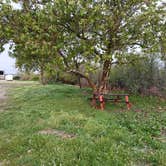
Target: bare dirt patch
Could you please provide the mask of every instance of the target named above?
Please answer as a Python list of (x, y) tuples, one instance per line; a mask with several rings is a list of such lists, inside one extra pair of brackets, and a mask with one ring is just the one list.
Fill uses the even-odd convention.
[(64, 139), (69, 139), (77, 137), (76, 136), (76, 135), (64, 132), (64, 131), (50, 129), (46, 129), (46, 130), (39, 131), (39, 134), (46, 135), (54, 135), (60, 137)]
[(4, 87), (4, 86), (0, 84), (0, 100), (2, 100), (6, 99), (6, 87)]
[(6, 96), (7, 91), (6, 93), (7, 89), (7, 88), (2, 85), (0, 85), (0, 112), (3, 112), (4, 110), (4, 108), (6, 104), (7, 94)]
[(0, 161), (0, 166), (5, 166), (10, 164), (10, 162), (6, 160), (5, 160), (1, 162)]

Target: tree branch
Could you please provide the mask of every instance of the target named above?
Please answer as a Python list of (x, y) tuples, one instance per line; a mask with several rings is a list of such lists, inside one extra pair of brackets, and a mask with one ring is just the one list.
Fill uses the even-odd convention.
[(68, 69), (69, 67), (69, 65), (67, 60), (65, 56), (61, 50), (58, 50), (59, 55), (63, 58), (64, 64), (65, 64)]
[(88, 81), (90, 87), (94, 90), (96, 90), (96, 86), (92, 81), (91, 79), (90, 81), (90, 78), (79, 71), (73, 70), (69, 70), (71, 71), (67, 71), (67, 73), (72, 73), (76, 75), (77, 76), (84, 78)]

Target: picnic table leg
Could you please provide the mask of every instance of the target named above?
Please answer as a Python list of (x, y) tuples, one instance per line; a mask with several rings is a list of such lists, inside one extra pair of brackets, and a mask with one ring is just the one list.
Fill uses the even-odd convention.
[(127, 96), (125, 96), (125, 99), (128, 110), (131, 108), (131, 103), (129, 101), (129, 97)]
[(99, 97), (100, 105), (100, 109), (103, 110), (104, 110), (105, 105), (104, 100), (104, 99), (103, 95), (100, 95)]

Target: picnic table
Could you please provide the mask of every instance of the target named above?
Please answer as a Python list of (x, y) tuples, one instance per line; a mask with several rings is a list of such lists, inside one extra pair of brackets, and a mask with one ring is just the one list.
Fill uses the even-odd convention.
[(113, 101), (115, 103), (125, 102), (126, 105), (128, 110), (131, 108), (131, 103), (129, 101), (129, 94), (114, 94), (111, 93), (107, 94), (93, 94), (93, 97), (91, 98), (93, 103), (94, 103), (95, 106), (96, 102), (99, 102), (100, 104), (100, 109), (103, 110), (104, 110), (105, 106), (105, 103), (109, 101)]

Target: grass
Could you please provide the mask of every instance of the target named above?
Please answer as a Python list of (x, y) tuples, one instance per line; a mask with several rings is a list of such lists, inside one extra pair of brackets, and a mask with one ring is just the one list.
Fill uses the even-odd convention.
[[(165, 136), (166, 114), (166, 101), (153, 97), (130, 96), (130, 100), (134, 105), (132, 111), (125, 111), (127, 107), (123, 104), (115, 106), (108, 104), (107, 106), (107, 110), (103, 112), (91, 108), (84, 91), (72, 86), (62, 85), (49, 85), (45, 86), (36, 85), (32, 86), (26, 86), (13, 89), (7, 106), (5, 111), (0, 113), (0, 165), (21, 166), (38, 166), (42, 165), (72, 166), (76, 165), (83, 166), (113, 166), (136, 165), (140, 166), (145, 165), (164, 166), (166, 162), (166, 140)], [(53, 129), (73, 134), (77, 137), (70, 139), (66, 139), (53, 135), (45, 135), (39, 134), (39, 131), (45, 130), (48, 129)], [(135, 112), (136, 109), (142, 110), (138, 112)]]

